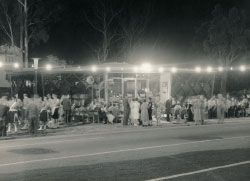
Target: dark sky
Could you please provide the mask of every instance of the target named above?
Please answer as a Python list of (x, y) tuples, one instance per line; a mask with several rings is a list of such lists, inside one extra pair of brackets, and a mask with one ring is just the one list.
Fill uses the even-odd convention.
[[(190, 57), (190, 46), (195, 35), (195, 31), (200, 24), (211, 17), (211, 12), (215, 5), (219, 3), (225, 8), (229, 8), (235, 6), (246, 11), (246, 12), (250, 11), (250, 2), (247, 0), (152, 0), (153, 10), (145, 34), (145, 51), (149, 54), (153, 52), (161, 58), (161, 60), (167, 59), (171, 60), (182, 59), (186, 57)], [(57, 22), (49, 25), (50, 31), (49, 30), (50, 39), (46, 42), (32, 49), (32, 55), (36, 56), (45, 57), (46, 55), (53, 54), (68, 61), (72, 61), (78, 64), (84, 64), (93, 61), (92, 51), (86, 43), (87, 42), (94, 46), (96, 41), (99, 41), (99, 36), (89, 25), (83, 18), (83, 11), (89, 11), (93, 5), (93, 0), (62, 0), (58, 1), (63, 8), (63, 11), (60, 15), (61, 19)], [(134, 2), (134, 7), (130, 7), (134, 10), (150, 1), (144, 0), (126, 0)], [(154, 50), (151, 52), (146, 50), (151, 49), (154, 44)]]

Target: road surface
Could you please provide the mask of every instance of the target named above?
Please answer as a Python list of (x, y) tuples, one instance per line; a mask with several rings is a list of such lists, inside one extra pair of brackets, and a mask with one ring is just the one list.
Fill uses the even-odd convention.
[(236, 181), (234, 180), (250, 181), (250, 123), (238, 123), (216, 124), (201, 126), (181, 126), (177, 127), (134, 129), (129, 128), (126, 130), (117, 132), (70, 135), (64, 135), (7, 140), (0, 141), (0, 180), (21, 180), (40, 181), (56, 180), (60, 181), (79, 180), (139, 180), (161, 180), (184, 181), (202, 180), (206, 181), (217, 180)]

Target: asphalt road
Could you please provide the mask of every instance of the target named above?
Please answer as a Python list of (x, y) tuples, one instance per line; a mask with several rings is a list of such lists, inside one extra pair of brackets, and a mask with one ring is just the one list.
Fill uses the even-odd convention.
[(60, 181), (69, 180), (162, 180), (185, 181), (201, 180), (207, 181), (216, 180), (223, 181), (234, 180), (250, 181), (250, 123), (230, 123), (221, 125), (213, 124), (214, 125), (162, 128), (128, 129), (124, 131), (117, 132), (89, 134), (50, 136), (0, 141), (0, 180), (28, 180), (33, 181), (56, 180)]

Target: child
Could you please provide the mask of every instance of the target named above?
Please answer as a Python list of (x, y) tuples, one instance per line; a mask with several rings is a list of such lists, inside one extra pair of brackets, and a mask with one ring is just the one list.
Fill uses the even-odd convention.
[(43, 130), (47, 130), (46, 129), (47, 126), (46, 126), (48, 119), (48, 109), (49, 109), (48, 105), (44, 104), (43, 105), (43, 106), (40, 112), (40, 116), (39, 114), (40, 120), (40, 128), (38, 129), (39, 131)]
[(108, 111), (107, 115), (108, 121), (109, 123), (113, 124), (114, 122), (115, 117), (112, 113), (111, 111)]

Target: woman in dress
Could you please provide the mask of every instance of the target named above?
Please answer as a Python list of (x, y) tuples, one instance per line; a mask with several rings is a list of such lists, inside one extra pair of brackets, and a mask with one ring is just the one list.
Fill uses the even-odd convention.
[(48, 119), (48, 105), (45, 104), (47, 103), (43, 103), (42, 108), (41, 108), (39, 117), (40, 119), (40, 128), (38, 129), (39, 131), (44, 130), (46, 130)]
[(131, 120), (131, 123), (135, 126), (139, 125), (138, 124), (138, 121), (140, 117), (139, 110), (140, 112), (140, 103), (139, 103), (137, 98), (135, 98), (135, 100), (134, 98), (132, 102), (131, 100), (130, 108), (131, 112), (130, 116)]
[(218, 94), (218, 98), (216, 102), (217, 104), (216, 103), (217, 107), (217, 114), (218, 124), (222, 124), (224, 122), (225, 110), (226, 105), (225, 104), (225, 100), (222, 95), (223, 94)]
[(144, 98), (142, 105), (141, 106), (141, 117), (142, 125), (144, 126), (148, 126), (149, 124), (149, 119), (148, 108), (148, 104)]
[(195, 125), (197, 125), (202, 124), (202, 120), (204, 120), (203, 105), (201, 98), (199, 98), (197, 97), (194, 101), (193, 107), (194, 117)]

